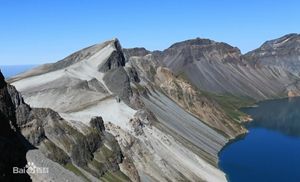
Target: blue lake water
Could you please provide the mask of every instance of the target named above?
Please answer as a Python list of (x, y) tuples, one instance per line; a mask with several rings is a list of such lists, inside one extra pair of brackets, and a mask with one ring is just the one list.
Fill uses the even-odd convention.
[(37, 66), (38, 65), (5, 65), (1, 66), (0, 64), (1, 73), (2, 72), (5, 78), (8, 78), (17, 74), (21, 73), (30, 69)]
[(243, 109), (243, 111), (251, 115), (254, 120), (246, 126), (248, 127), (249, 133), (227, 145), (219, 154), (220, 159), (219, 166), (226, 174), (228, 181), (233, 182), (300, 182), (300, 98), (293, 98), (291, 99), (285, 99), (262, 102), (257, 105), (259, 107)]

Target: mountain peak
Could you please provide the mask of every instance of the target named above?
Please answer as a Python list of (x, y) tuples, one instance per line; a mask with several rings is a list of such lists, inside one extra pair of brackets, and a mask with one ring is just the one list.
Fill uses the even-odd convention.
[(300, 55), (300, 34), (292, 33), (293, 34), (288, 34), (276, 39), (271, 40), (267, 41), (260, 47), (252, 51), (251, 51), (244, 55), (244, 58), (249, 62), (256, 65), (275, 66), (281, 67), (297, 75), (300, 73), (299, 71), (300, 65), (299, 67)]
[(97, 71), (105, 72), (111, 69), (117, 68), (125, 65), (125, 59), (122, 50), (121, 44), (117, 38), (113, 38), (113, 39), (97, 44), (84, 48), (78, 51), (73, 53), (61, 60), (55, 63), (42, 65), (34, 69), (16, 76), (10, 79), (9, 82), (14, 82), (18, 80), (23, 78), (30, 77), (38, 75), (55, 71), (62, 70), (68, 71), (71, 66), (71, 70), (73, 70), (78, 73), (75, 69), (80, 70), (84, 68), (81, 66), (87, 66), (92, 67), (92, 70)]
[(195, 38), (197, 39), (192, 39), (180, 42), (174, 44), (169, 48), (163, 51), (162, 56), (163, 54), (162, 62), (171, 68), (176, 73), (184, 67), (191, 65), (198, 61), (203, 62), (232, 62), (237, 63), (241, 62), (240, 56), (241, 54), (239, 49), (228, 44), (222, 42), (218, 42), (208, 39)]
[(104, 49), (105, 48), (109, 48), (109, 47), (118, 51), (121, 50), (121, 46), (118, 39), (114, 38), (114, 39), (106, 41), (102, 43), (96, 44), (86, 48), (80, 50), (68, 56), (62, 60), (60, 61), (63, 62), (71, 62), (72, 64), (83, 60), (91, 58), (94, 55), (98, 53)]
[(195, 45), (202, 46), (210, 45), (216, 43), (215, 41), (209, 39), (205, 39), (197, 37), (198, 38), (186, 40), (184, 41), (178, 42), (170, 46), (170, 48), (175, 48), (183, 46), (191, 46)]
[(266, 50), (270, 49), (285, 48), (286, 46), (291, 47), (299, 46), (300, 44), (300, 34), (292, 33), (290, 34), (288, 34), (276, 39), (270, 40), (265, 42), (260, 48)]
[(223, 42), (218, 42), (213, 40), (202, 38), (196, 37), (198, 38), (186, 40), (181, 42), (178, 42), (170, 46), (167, 50), (170, 49), (176, 49), (187, 48), (191, 48), (202, 49), (202, 51), (208, 49), (213, 49), (222, 50), (226, 52), (236, 52), (239, 54), (240, 54), (240, 50), (236, 47), (235, 47)]

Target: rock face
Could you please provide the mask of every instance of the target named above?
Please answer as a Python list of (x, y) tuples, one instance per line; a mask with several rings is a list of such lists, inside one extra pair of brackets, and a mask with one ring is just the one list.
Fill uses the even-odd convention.
[(122, 100), (127, 103), (129, 103), (129, 98), (132, 94), (132, 91), (130, 85), (130, 80), (128, 75), (127, 74), (127, 73), (123, 67), (109, 71), (103, 78), (103, 80), (106, 84), (109, 90), (113, 92), (115, 94)]
[[(104, 126), (101, 126), (101, 118), (93, 118), (91, 121), (91, 127), (87, 127), (81, 132), (71, 126), (67, 121), (60, 117), (57, 113), (50, 109), (33, 109), (33, 114), (29, 118), (29, 122), (21, 128), (23, 135), (33, 144), (39, 148), (41, 152), (45, 154), (48, 158), (62, 165), (73, 165), (90, 173), (94, 176), (98, 178), (104, 175), (108, 171), (118, 171), (118, 165), (122, 160), (122, 156), (121, 152), (113, 138), (103, 130)], [(108, 156), (104, 153), (107, 152)]]
[[(0, 160), (0, 181), (30, 181), (30, 177), (26, 174), (21, 174), (13, 175), (13, 167), (17, 167), (22, 168), (27, 164), (26, 155), (27, 150), (31, 147), (30, 145), (24, 141), (24, 139), (20, 133), (19, 128), (17, 128), (17, 121), (15, 107), (8, 91), (8, 86), (5, 82), (2, 74), (0, 71), (0, 122), (1, 120), (0, 127), (0, 147), (1, 151)], [(26, 145), (28, 144), (28, 148)]]
[(125, 58), (121, 50), (121, 46), (118, 40), (115, 40), (113, 44), (114, 44), (115, 49), (111, 54), (107, 60), (105, 62), (99, 69), (99, 71), (104, 72), (108, 72), (106, 71), (110, 70), (125, 66)]
[(298, 34), (289, 34), (284, 36), (277, 39), (271, 40), (266, 42), (260, 47), (244, 55), (244, 58), (249, 62), (257, 67), (266, 66), (275, 66), (279, 67), (284, 68), (292, 73), (299, 76), (300, 64), (300, 35)]
[(90, 122), (90, 126), (94, 129), (95, 129), (100, 133), (104, 131), (105, 130), (104, 123), (102, 117), (95, 117), (93, 118), (92, 118)]
[[(2, 126), (1, 127), (1, 139), (0, 144), (3, 152), (1, 156), (3, 158), (0, 165), (1, 181), (18, 180), (30, 181), (29, 177), (26, 173), (22, 175), (12, 174), (12, 167), (24, 168), (27, 162), (35, 162), (36, 165), (49, 168), (49, 174), (43, 174), (39, 175), (31, 174), (31, 180), (40, 181), (44, 179), (58, 181), (66, 180), (77, 181), (83, 181), (87, 179), (99, 178), (111, 172), (118, 172), (119, 168), (118, 164), (122, 162), (123, 157), (119, 146), (113, 136), (105, 131), (105, 128), (101, 117), (95, 117), (91, 119), (90, 126), (86, 126), (80, 130), (69, 121), (64, 120), (60, 115), (51, 109), (37, 108), (32, 108), (24, 102), (22, 97), (13, 86), (6, 84), (0, 72), (0, 113)], [(54, 171), (60, 172), (61, 176), (54, 175)], [(85, 175), (86, 172), (92, 176)]]
[(244, 128), (232, 118), (228, 115), (226, 113), (222, 107), (217, 101), (201, 92), (194, 87), (187, 81), (181, 78), (176, 78), (174, 74), (167, 68), (159, 67), (155, 76), (156, 82), (163, 91), (167, 95), (179, 105), (186, 110), (195, 115), (204, 122), (211, 127), (218, 130), (223, 132), (229, 138), (234, 138), (237, 136), (247, 131)]

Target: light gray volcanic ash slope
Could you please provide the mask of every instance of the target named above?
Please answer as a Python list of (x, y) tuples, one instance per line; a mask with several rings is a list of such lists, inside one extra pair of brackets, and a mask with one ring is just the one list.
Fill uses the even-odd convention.
[[(32, 108), (23, 101), (23, 99), (13, 86), (6, 84), (0, 71), (0, 83), (1, 81), (0, 95), (1, 137), (0, 135), (1, 153), (0, 171), (1, 175), (0, 180), (4, 181), (82, 181), (87, 180), (96, 181), (101, 178), (104, 179), (108, 176), (113, 179), (121, 178), (127, 180), (126, 176), (120, 172), (118, 164), (122, 162), (123, 157), (119, 146), (113, 136), (105, 131), (102, 118), (100, 117), (95, 117), (91, 119), (88, 126), (82, 127), (80, 131), (69, 122), (60, 117), (60, 115), (51, 109), (37, 108)], [(12, 174), (13, 167), (24, 168), (27, 162), (33, 162), (35, 166), (48, 168), (48, 173), (31, 173), (30, 176), (16, 174)]]
[(253, 101), (299, 94), (298, 83), (299, 78), (286, 69), (275, 65), (255, 66), (242, 56), (239, 50), (227, 44), (215, 42), (207, 39), (196, 39), (177, 43), (165, 50), (151, 52), (142, 48), (128, 49), (122, 49), (118, 40), (116, 39), (89, 47), (75, 53), (56, 63), (44, 65), (17, 76), (9, 80), (23, 95), (26, 101), (33, 107), (41, 107), (50, 108), (56, 112), (71, 126), (84, 133), (91, 119), (96, 116), (102, 116), (106, 129), (116, 138), (124, 156), (123, 162), (119, 164), (121, 171), (133, 181), (226, 181), (225, 174), (217, 168), (218, 158), (218, 153), (229, 140), (247, 131), (240, 122), (248, 119), (246, 115), (239, 112), (238, 107)]

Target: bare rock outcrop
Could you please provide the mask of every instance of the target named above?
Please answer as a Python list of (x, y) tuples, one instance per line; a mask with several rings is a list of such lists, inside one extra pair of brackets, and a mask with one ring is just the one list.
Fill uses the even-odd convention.
[[(2, 153), (1, 157), (3, 157), (0, 164), (1, 181), (6, 181), (22, 179), (24, 181), (30, 180), (28, 174), (12, 174), (12, 167), (24, 168), (28, 160), (42, 164), (34, 159), (39, 156), (43, 156), (41, 160), (48, 160), (53, 162), (46, 162), (44, 167), (48, 167), (54, 172), (59, 164), (62, 171), (60, 173), (67, 176), (54, 176), (60, 174), (48, 174), (49, 179), (62, 179), (64, 178), (69, 180), (76, 179), (75, 181), (83, 181), (91, 177), (83, 174), (88, 173), (97, 178), (104, 176), (105, 174), (119, 171), (119, 163), (121, 163), (123, 158), (120, 148), (113, 136), (105, 131), (105, 128), (101, 117), (95, 117), (91, 119), (90, 126), (87, 126), (81, 131), (73, 127), (71, 123), (62, 118), (58, 113), (48, 108), (32, 108), (24, 102), (22, 97), (13, 86), (6, 84), (0, 71), (0, 114), (2, 126), (1, 125), (0, 146)], [(39, 176), (31, 175), (31, 180), (38, 181), (47, 178), (47, 173)], [(34, 149), (39, 151), (33, 153), (30, 158), (26, 158), (26, 153), (30, 152)], [(74, 174), (74, 170), (82, 172)], [(32, 156), (36, 154), (36, 157)]]
[(19, 116), (16, 116), (16, 107), (13, 102), (21, 102), (16, 98), (11, 98), (11, 96), (7, 85), (1, 72), (0, 73), (0, 122), (1, 120), (0, 127), (0, 148), (1, 152), (0, 159), (0, 181), (30, 181), (30, 176), (26, 174), (13, 174), (13, 167), (24, 168), (27, 163), (26, 156), (26, 152), (30, 149), (35, 148), (28, 142), (27, 142), (21, 134), (17, 124)]

